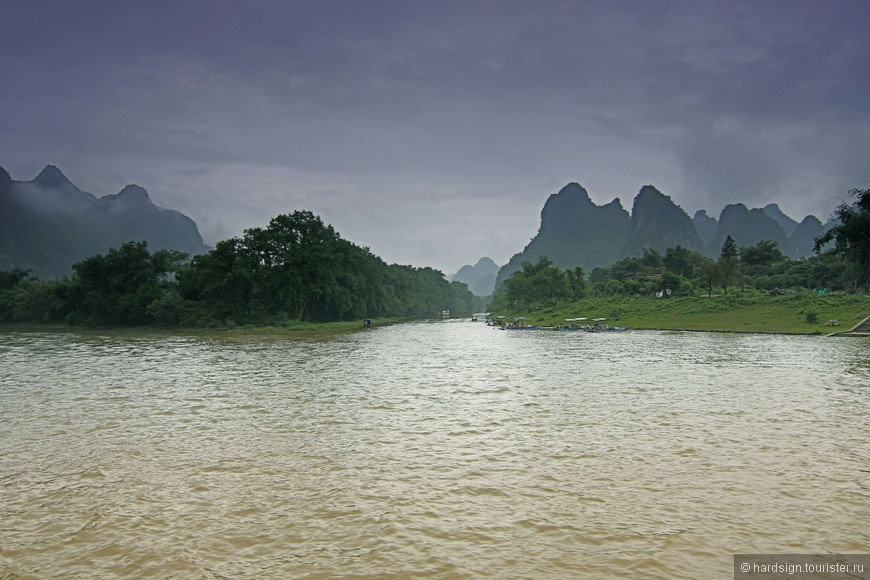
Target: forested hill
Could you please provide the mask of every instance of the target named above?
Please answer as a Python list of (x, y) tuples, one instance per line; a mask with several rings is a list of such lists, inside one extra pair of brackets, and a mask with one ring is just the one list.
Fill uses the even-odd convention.
[(623, 258), (641, 256), (646, 248), (662, 253), (667, 249), (678, 246), (712, 257), (717, 256), (725, 239), (730, 235), (740, 247), (754, 245), (763, 240), (773, 241), (787, 257), (798, 258), (812, 255), (814, 238), (823, 234), (832, 224), (824, 225), (815, 216), (808, 216), (799, 223), (784, 214), (776, 204), (770, 204), (762, 209), (750, 209), (742, 204), (729, 204), (723, 209), (718, 220), (701, 210), (692, 218), (668, 196), (651, 185), (642, 187), (634, 200), (631, 215), (624, 209), (619, 197), (602, 206), (594, 203), (585, 189), (577, 183), (570, 183), (547, 199), (541, 213), (540, 227), (534, 238), (499, 271), (495, 288), (500, 288), (506, 279), (521, 269), (524, 262), (534, 263), (544, 255), (556, 266), (565, 269), (580, 267), (589, 272), (598, 266), (608, 266)]
[(455, 315), (467, 315), (479, 307), (479, 302), (462, 282), (447, 282), (440, 270), (385, 263), (369, 251), (341, 238), (334, 229), (306, 210), (273, 218), (267, 227), (247, 229), (243, 236), (219, 242), (212, 251), (192, 257), (166, 249), (151, 253), (145, 242), (129, 242), (74, 264), (72, 278), (43, 281), (31, 278), (23, 271), (0, 272), (0, 321), (43, 322), (64, 322), (74, 325), (105, 326), (151, 325), (209, 327), (224, 327), (245, 324), (283, 326), (295, 321), (327, 322), (368, 318), (399, 318), (435, 316), (448, 309)]
[(93, 255), (117, 248), (127, 241), (146, 241), (151, 249), (170, 249), (195, 254), (207, 251), (194, 220), (179, 212), (154, 206), (145, 189), (135, 185), (128, 185), (119, 193), (98, 198), (92, 194), (81, 190), (56, 167), (48, 164), (34, 180), (25, 182), (13, 180), (5, 169), (0, 168), (0, 270), (25, 269), (42, 278), (57, 278), (71, 275), (73, 264)]

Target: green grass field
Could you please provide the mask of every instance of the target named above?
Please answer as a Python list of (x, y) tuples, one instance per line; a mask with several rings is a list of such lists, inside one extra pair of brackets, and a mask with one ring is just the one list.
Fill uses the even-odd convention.
[[(761, 332), (799, 334), (827, 334), (831, 332), (848, 330), (870, 314), (870, 299), (859, 296), (819, 296), (810, 292), (784, 296), (761, 296), (730, 289), (727, 296), (702, 297), (698, 296), (655, 299), (647, 297), (629, 298), (592, 298), (570, 303), (562, 303), (551, 309), (542, 309), (531, 312), (504, 312), (492, 313), (509, 317), (526, 316), (526, 322), (540, 325), (563, 324), (565, 318), (584, 317), (591, 318), (606, 317), (609, 325), (640, 329), (698, 330), (741, 332)], [(824, 324), (830, 320), (838, 320), (841, 326), (831, 327)]]

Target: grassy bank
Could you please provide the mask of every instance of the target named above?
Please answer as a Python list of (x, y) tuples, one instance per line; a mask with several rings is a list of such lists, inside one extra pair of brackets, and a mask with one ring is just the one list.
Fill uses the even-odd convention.
[[(550, 309), (542, 309), (530, 312), (501, 312), (493, 314), (509, 316), (527, 316), (526, 322), (543, 325), (564, 324), (565, 318), (584, 317), (590, 318), (606, 317), (610, 325), (641, 329), (697, 330), (744, 332), (763, 332), (797, 334), (825, 334), (849, 329), (870, 314), (870, 299), (859, 296), (819, 296), (811, 292), (782, 296), (764, 296), (732, 290), (727, 296), (702, 297), (698, 296), (652, 299), (647, 297), (629, 298), (592, 298), (558, 305)], [(828, 320), (839, 320), (840, 326), (834, 328), (824, 325)]]

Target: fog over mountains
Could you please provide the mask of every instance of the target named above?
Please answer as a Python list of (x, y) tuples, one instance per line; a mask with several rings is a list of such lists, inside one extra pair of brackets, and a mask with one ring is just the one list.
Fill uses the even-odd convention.
[(136, 185), (128, 185), (116, 194), (99, 197), (79, 189), (55, 166), (49, 164), (31, 181), (14, 181), (6, 170), (0, 167), (0, 270), (19, 268), (30, 270), (35, 275), (44, 279), (56, 278), (72, 274), (72, 265), (90, 256), (106, 253), (111, 247), (117, 248), (127, 241), (146, 241), (150, 250), (173, 249), (196, 255), (207, 251), (195, 222), (180, 212), (155, 206), (144, 189)]

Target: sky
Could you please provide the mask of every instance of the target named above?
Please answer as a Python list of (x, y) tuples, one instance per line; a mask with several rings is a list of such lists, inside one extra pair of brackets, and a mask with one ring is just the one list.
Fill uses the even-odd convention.
[(628, 212), (641, 186), (652, 184), (690, 214), (702, 208), (715, 218), (728, 202), (760, 207), (775, 202), (796, 221), (811, 213), (824, 221), (852, 188), (870, 188), (870, 3), (866, 0), (526, 0), (310, 0), (0, 0), (0, 164), (18, 181), (32, 180), (47, 163), (58, 166), (79, 188), (99, 196), (116, 193), (131, 182), (144, 187), (157, 205), (181, 211), (195, 219), (207, 244), (267, 225), (271, 217), (301, 209), (312, 210), (344, 237), (392, 263), (435, 267), (448, 275), (486, 255), (502, 265), (536, 234), (544, 201), (569, 182), (580, 182), (599, 205), (618, 197)]

